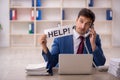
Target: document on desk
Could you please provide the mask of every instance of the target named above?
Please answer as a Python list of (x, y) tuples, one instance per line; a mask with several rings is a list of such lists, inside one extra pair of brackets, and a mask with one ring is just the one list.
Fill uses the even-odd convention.
[(44, 63), (38, 64), (28, 64), (26, 67), (26, 74), (29, 75), (48, 75), (50, 74), (46, 71), (49, 69), (46, 69), (46, 67), (47, 63), (45, 61)]
[(120, 58), (114, 58), (110, 59), (109, 67), (108, 72), (108, 73), (112, 74), (117, 77), (120, 77)]

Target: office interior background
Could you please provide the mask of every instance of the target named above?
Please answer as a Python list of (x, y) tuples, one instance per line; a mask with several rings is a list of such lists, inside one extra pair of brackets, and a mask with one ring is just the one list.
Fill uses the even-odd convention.
[[(89, 0), (41, 0), (43, 2), (42, 5), (44, 6), (35, 7), (36, 3), (32, 4), (32, 0), (16, 0), (16, 3), (14, 2), (15, 0), (0, 0), (0, 24), (2, 28), (2, 30), (0, 27), (0, 64), (3, 64), (0, 68), (1, 71), (0, 73), (0, 77), (2, 76), (3, 80), (4, 78), (7, 79), (3, 76), (8, 73), (13, 70), (15, 72), (11, 67), (15, 67), (17, 65), (21, 64), (24, 69), (26, 65), (30, 63), (40, 63), (44, 62), (44, 61), (41, 55), (41, 48), (38, 41), (39, 36), (43, 33), (44, 29), (53, 28), (58, 26), (58, 24), (64, 26), (64, 25), (73, 24), (76, 18), (76, 15), (79, 10), (84, 7), (87, 7), (94, 11), (96, 15), (95, 28), (96, 32), (100, 34), (102, 45), (103, 50), (107, 60), (105, 65), (108, 65), (111, 58), (120, 58), (120, 35), (119, 37), (120, 31), (120, 4), (119, 6), (120, 0), (94, 0), (94, 6), (90, 7), (89, 8), (87, 3)], [(112, 10), (112, 20), (106, 20), (106, 10)], [(16, 12), (17, 10), (17, 19), (10, 19), (10, 12), (11, 10)], [(33, 13), (37, 12), (37, 11), (41, 13), (41, 17), (39, 17), (35, 19), (34, 17), (32, 18), (32, 10), (33, 12)], [(31, 25), (34, 24), (34, 32), (30, 32), (29, 30), (29, 26)], [(51, 46), (53, 39), (48, 39), (48, 46), (50, 50)], [(9, 70), (7, 73), (5, 69)], [(17, 67), (15, 68), (17, 69), (21, 66)], [(35, 16), (38, 14), (33, 14)], [(1, 73), (3, 71), (4, 75)], [(63, 17), (63, 13), (64, 11), (64, 15)], [(16, 6), (13, 5), (18, 5)]]

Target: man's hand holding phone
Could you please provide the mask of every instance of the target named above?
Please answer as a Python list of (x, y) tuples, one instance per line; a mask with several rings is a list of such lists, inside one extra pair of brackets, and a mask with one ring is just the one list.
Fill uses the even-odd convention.
[(96, 42), (95, 44), (96, 36), (96, 30), (95, 32), (94, 27), (90, 27), (92, 28), (89, 28), (90, 36), (90, 41), (92, 48), (93, 52), (96, 48)]

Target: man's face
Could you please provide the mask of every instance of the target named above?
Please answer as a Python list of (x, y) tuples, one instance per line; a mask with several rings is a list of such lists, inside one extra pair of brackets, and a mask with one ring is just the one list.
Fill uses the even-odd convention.
[(76, 28), (75, 28), (77, 32), (81, 35), (84, 35), (85, 34), (87, 30), (89, 30), (90, 27), (92, 23), (92, 20), (89, 18), (83, 16), (79, 16), (81, 17), (77, 18), (76, 23)]

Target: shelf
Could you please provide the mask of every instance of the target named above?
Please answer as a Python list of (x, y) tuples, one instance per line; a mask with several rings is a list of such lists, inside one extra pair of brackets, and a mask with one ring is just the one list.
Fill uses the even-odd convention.
[(112, 8), (112, 0), (94, 0), (94, 6), (92, 7), (99, 8), (108, 8), (106, 7), (111, 8)]
[(88, 7), (88, 9), (111, 9), (113, 7)]
[(34, 36), (34, 34), (20, 34), (16, 33), (18, 34), (9, 34), (12, 36)]
[(18, 7), (32, 7), (32, 3), (31, 0), (9, 0), (10, 2), (9, 1), (10, 5), (10, 6), (15, 7), (13, 6)]
[(33, 22), (35, 21), (33, 20), (10, 20), (11, 23), (16, 23), (20, 22), (21, 23), (25, 23), (30, 22), (28, 23)]
[(48, 8), (46, 9), (41, 9), (42, 19), (43, 20), (61, 20), (61, 9), (54, 9)]
[(63, 0), (63, 8), (67, 7), (71, 8), (69, 7), (73, 8), (71, 7), (77, 7), (82, 8), (86, 7), (86, 0)]
[[(94, 4), (93, 7), (89, 7), (88, 4), (89, 0), (40, 0), (41, 2), (40, 6), (35, 6), (37, 5), (36, 0), (34, 0), (34, 7), (32, 1), (33, 0), (9, 0), (10, 6), (9, 4), (9, 9), (12, 10), (14, 10), (14, 8), (17, 12), (17, 19), (15, 20), (10, 20), (10, 43), (11, 47), (18, 47), (40, 47), (40, 45), (38, 41), (39, 36), (44, 33), (44, 30), (53, 28), (58, 27), (58, 23), (61, 26), (71, 25), (71, 26), (75, 25), (75, 22), (79, 12), (82, 8), (88, 8), (92, 10), (95, 14), (96, 18), (94, 25), (94, 27), (97, 33), (100, 34), (101, 39), (102, 41), (103, 47), (107, 47), (111, 46), (112, 28), (112, 20), (106, 20), (106, 10), (108, 9), (112, 9), (112, 0), (94, 0)], [(34, 34), (29, 34), (29, 24), (32, 23), (34, 24)], [(40, 10), (41, 19), (39, 20), (36, 19), (37, 15), (38, 17), (37, 11)], [(48, 39), (48, 47), (50, 47), (52, 43), (53, 39)], [(32, 12), (34, 17), (31, 20)], [(64, 20), (63, 17), (63, 10), (64, 12)], [(30, 42), (29, 40), (30, 38)]]
[(36, 24), (37, 29), (36, 30), (36, 34), (40, 34), (44, 33), (44, 30), (47, 29), (54, 28), (58, 26), (59, 23), (60, 25), (60, 22), (41, 22)]
[(14, 9), (34, 9), (34, 7), (30, 7), (24, 6), (12, 6), (9, 8)]
[(41, 6), (44, 7), (61, 7), (61, 0), (41, 0)]
[(14, 22), (16, 23), (13, 22), (9, 25), (11, 26), (10, 29), (10, 34), (19, 34), (17, 35), (22, 34), (29, 34), (29, 25), (32, 23), (30, 22), (23, 22), (25, 23), (21, 22), (23, 23), (19, 22)]
[(11, 34), (11, 41), (10, 39), (11, 43), (11, 46), (14, 47), (33, 47), (34, 45), (34, 36), (22, 35), (15, 35), (17, 36), (13, 35), (13, 37)]
[(35, 7), (38, 9), (61, 9), (61, 7), (46, 7), (40, 6), (42, 7)]
[(36, 20), (37, 23), (42, 22), (60, 22), (62, 20)]

